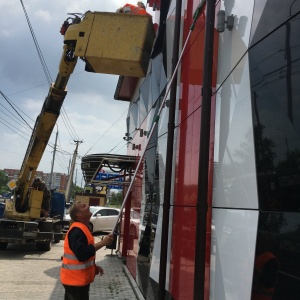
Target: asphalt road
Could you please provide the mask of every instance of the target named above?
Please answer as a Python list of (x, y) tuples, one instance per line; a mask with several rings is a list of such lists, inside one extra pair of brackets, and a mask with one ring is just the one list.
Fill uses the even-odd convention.
[[(49, 299), (53, 300), (64, 299), (64, 289), (59, 280), (59, 274), (61, 262), (61, 256), (63, 253), (63, 241), (56, 244), (54, 242), (50, 251), (46, 252), (40, 252), (36, 250), (34, 244), (21, 245), (15, 244), (9, 244), (5, 251), (0, 251), (0, 300), (35, 299), (44, 300)], [(90, 300), (97, 299), (107, 299), (130, 300), (137, 299), (136, 295), (132, 286), (123, 269), (123, 262), (109, 249), (103, 248), (97, 252), (96, 263), (103, 268), (105, 272), (103, 276), (96, 276), (95, 282), (91, 284), (90, 293)], [(95, 241), (99, 241), (99, 237), (95, 237)]]

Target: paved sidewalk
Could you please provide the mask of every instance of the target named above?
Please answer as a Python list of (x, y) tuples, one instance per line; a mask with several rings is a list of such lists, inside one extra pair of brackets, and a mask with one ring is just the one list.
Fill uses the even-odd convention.
[(124, 270), (124, 265), (122, 260), (118, 258), (115, 254), (111, 255), (111, 250), (107, 249), (107, 250), (102, 249), (97, 252), (96, 263), (101, 266), (104, 270), (104, 275), (96, 277), (94, 282), (91, 286), (90, 291), (90, 299), (124, 300), (133, 300), (138, 299), (136, 296), (135, 290), (132, 286), (129, 279), (126, 274)]
[[(11, 243), (5, 251), (0, 251), (0, 300), (38, 300), (58, 300), (64, 298), (64, 289), (60, 282), (59, 277), (61, 262), (60, 258), (63, 253), (63, 241), (57, 244), (53, 244), (52, 249), (48, 252), (39, 252), (35, 250), (35, 246), (25, 245), (15, 245)], [(103, 248), (97, 251), (96, 259), (96, 263), (104, 269), (104, 276), (96, 276), (94, 283), (91, 284), (90, 293), (90, 300), (102, 299), (109, 300), (130, 300), (143, 299), (140, 292), (133, 281), (126, 274), (122, 260), (118, 258), (116, 254), (111, 255), (111, 250)], [(101, 240), (95, 235), (95, 241)]]

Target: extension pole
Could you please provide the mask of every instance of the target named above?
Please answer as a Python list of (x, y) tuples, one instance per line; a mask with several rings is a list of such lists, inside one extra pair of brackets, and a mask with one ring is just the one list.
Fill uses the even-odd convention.
[[(169, 222), (171, 198), (172, 176), (173, 148), (174, 141), (175, 115), (176, 93), (176, 86), (178, 82), (173, 82), (173, 87), (171, 91), (170, 98), (168, 133), (167, 145), (166, 168), (164, 194), (163, 211), (162, 222), (161, 243), (159, 277), (159, 281), (158, 300), (164, 300), (166, 297), (166, 283), (167, 265), (168, 251), (169, 229)], [(177, 0), (176, 4), (175, 23), (174, 36), (173, 59), (174, 65), (178, 58), (179, 38), (180, 34), (181, 12), (182, 4), (181, 0)], [(193, 21), (179, 60), (178, 63), (181, 61), (184, 50), (190, 38), (201, 9), (204, 5), (205, 1), (201, 1), (196, 10), (193, 16)], [(177, 81), (177, 75), (175, 80)]]
[[(162, 209), (162, 224), (161, 233), (160, 254), (159, 267), (158, 296), (158, 300), (165, 300), (166, 291), (165, 287), (166, 283), (167, 265), (168, 251), (169, 229), (170, 210), (171, 202), (172, 183), (173, 161), (174, 136), (176, 108), (177, 88), (177, 74), (176, 74), (170, 90), (168, 125), (168, 129), (166, 155), (165, 170), (164, 193)], [(175, 69), (178, 61), (180, 38), (181, 15), (182, 5), (182, 0), (176, 0), (176, 4), (174, 32), (173, 46), (172, 63), (172, 73)]]

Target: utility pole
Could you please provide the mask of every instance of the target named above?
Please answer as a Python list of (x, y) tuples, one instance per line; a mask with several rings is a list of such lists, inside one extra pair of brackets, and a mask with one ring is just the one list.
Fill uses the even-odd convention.
[(55, 158), (57, 145), (58, 131), (57, 129), (56, 135), (54, 147), (53, 156), (51, 168), (50, 178), (49, 187), (50, 191), (52, 189), (53, 179), (53, 171)]
[(77, 173), (78, 169), (76, 169), (75, 182), (74, 180), (75, 187), (77, 183)]
[[(68, 167), (67, 171), (68, 169), (67, 174), (68, 179), (70, 174), (71, 159), (69, 159), (69, 163)], [(66, 192), (67, 184), (68, 180), (65, 180), (64, 183), (64, 189)]]
[(80, 143), (82, 143), (82, 141), (73, 141), (76, 143), (76, 147), (74, 152), (70, 169), (69, 174), (69, 176), (65, 193), (66, 201), (67, 202), (71, 201), (70, 200), (70, 196), (71, 188), (73, 180), (74, 170), (76, 162), (77, 152), (79, 144)]

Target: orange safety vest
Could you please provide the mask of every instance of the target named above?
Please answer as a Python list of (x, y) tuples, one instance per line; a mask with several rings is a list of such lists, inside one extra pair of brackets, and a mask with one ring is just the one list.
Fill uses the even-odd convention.
[(139, 7), (131, 4), (126, 4), (123, 6), (123, 10), (125, 14), (127, 9), (127, 11), (130, 10), (133, 14), (140, 15), (151, 15), (147, 13), (145, 9)]
[(64, 243), (64, 251), (60, 275), (61, 280), (62, 284), (74, 286), (84, 286), (89, 284), (94, 281), (95, 273), (95, 256), (93, 256), (86, 261), (82, 262), (78, 261), (78, 260), (69, 246), (68, 234), (73, 227), (78, 227), (83, 231), (87, 238), (89, 244), (94, 244), (94, 238), (91, 233), (89, 229), (83, 224), (79, 222), (74, 222), (70, 227), (70, 229), (66, 235)]

